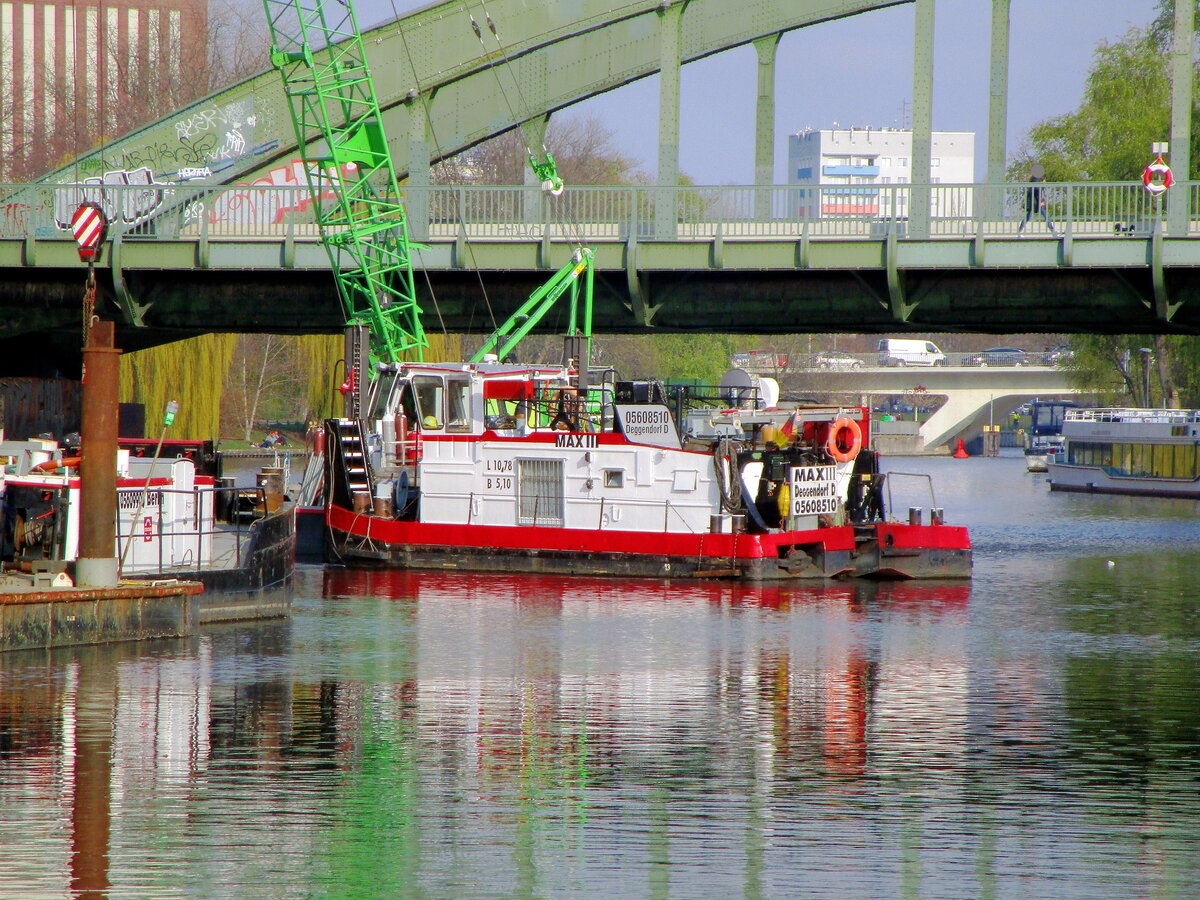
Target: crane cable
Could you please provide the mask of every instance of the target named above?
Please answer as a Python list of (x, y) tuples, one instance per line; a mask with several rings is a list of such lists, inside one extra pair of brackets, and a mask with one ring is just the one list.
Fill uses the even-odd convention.
[[(420, 89), (420, 82), (404, 29), (399, 24), (400, 18), (395, 5), (395, 0), (391, 0), (392, 10), (397, 22), (397, 32), (400, 37), (413, 79), (417, 96), (413, 101), (421, 103), (425, 111), (425, 117), (438, 159), (444, 156), (430, 112), (428, 100)], [(454, 191), (455, 218), (464, 236), (464, 241), (471, 263), (471, 268), (475, 272), (493, 331), (498, 326), (487, 289), (476, 261), (473, 245), (467, 232), (461, 205), (458, 201), (458, 194)], [(427, 267), (422, 266), (422, 271), (439, 318), (444, 336), (449, 335), (446, 327)], [(410, 180), (413, 162), (410, 158), (409, 163)]]
[[(523, 110), (529, 108), (520, 87), (520, 83), (512, 69), (513, 65), (508, 49), (500, 37), (494, 20), (488, 11), (484, 0), (480, 0), (480, 6), (489, 30), (495, 39), (505, 65), (505, 69), (510, 73), (517, 96), (519, 106)], [(568, 218), (560, 212), (557, 219), (569, 238), (573, 240), (578, 249), (584, 249), (583, 232), (582, 227), (577, 217)], [(511, 119), (517, 121), (519, 117), (510, 100), (498, 73), (496, 65), (490, 65), (491, 69)], [(484, 39), (480, 25), (472, 14), (468, 11), (471, 26), (486, 56), (490, 52)], [(532, 162), (534, 154), (521, 130), (522, 139), (528, 159)], [(548, 155), (544, 142), (541, 151)]]

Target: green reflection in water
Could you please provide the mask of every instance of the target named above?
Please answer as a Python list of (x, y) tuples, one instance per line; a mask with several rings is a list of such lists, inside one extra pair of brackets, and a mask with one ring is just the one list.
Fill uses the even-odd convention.
[(418, 778), (412, 726), (408, 722), (382, 721), (373, 716), (364, 725), (360, 758), (348, 773), (344, 787), (335, 801), (338, 823), (331, 833), (327, 857), (332, 884), (337, 886), (337, 893), (347, 896), (418, 896), (415, 890), (421, 866), (421, 832), (418, 815)]
[(1063, 624), (1070, 635), (1063, 673), (1068, 720), (1075, 733), (1072, 745), (1083, 759), (1104, 756), (1104, 763), (1094, 773), (1122, 779), (1136, 773), (1143, 775), (1153, 763), (1194, 761), (1200, 746), (1200, 665), (1200, 615), (1197, 610), (1196, 559), (1193, 554), (1158, 554), (1142, 557), (1123, 557), (1113, 560), (1074, 560), (1060, 606)]
[[(539, 871), (538, 860), (546, 858), (547, 843), (581, 852), (587, 815), (588, 760), (586, 719), (562, 727), (554, 721), (554, 707), (533, 700), (538, 687), (527, 684), (521, 705), (511, 711), (517, 720), (512, 734), (500, 731), (481, 743), (480, 762), (468, 770), (467, 754), (447, 753), (443, 736), (422, 738), (414, 701), (405, 704), (400, 716), (378, 699), (364, 704), (359, 757), (349, 765), (334, 805), (335, 823), (323, 854), (330, 887), (323, 896), (443, 896), (441, 890), (462, 891), (461, 895), (548, 896), (546, 882), (564, 878), (562, 872)], [(514, 880), (512, 890), (500, 889), (504, 873), (489, 873), (493, 881), (481, 886), (479, 862), (458, 854), (465, 848), (461, 834), (431, 833), (421, 827), (422, 819), (444, 820), (448, 816), (457, 821), (456, 832), (484, 815), (490, 828), (508, 824)], [(382, 693), (377, 686), (361, 686), (361, 693), (375, 698)], [(438, 771), (429, 761), (439, 758), (439, 747), (445, 771)], [(452, 787), (431, 787), (431, 778)]]
[(1063, 775), (1073, 781), (1079, 794), (1089, 797), (1095, 808), (1125, 824), (1116, 836), (1134, 856), (1153, 862), (1157, 875), (1156, 896), (1174, 896), (1174, 885), (1188, 883), (1188, 865), (1200, 827), (1195, 786), (1200, 777), (1200, 627), (1195, 554), (1157, 553), (1141, 556), (1073, 560), (1058, 606), (1067, 638), (1062, 672), (1067, 734), (1063, 744)]

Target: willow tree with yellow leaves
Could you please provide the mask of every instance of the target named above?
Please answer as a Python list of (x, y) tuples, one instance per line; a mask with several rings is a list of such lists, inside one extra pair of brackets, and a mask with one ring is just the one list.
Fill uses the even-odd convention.
[(121, 402), (143, 404), (146, 410), (147, 436), (157, 436), (155, 422), (161, 422), (167, 403), (173, 399), (180, 403), (179, 411), (168, 436), (177, 439), (216, 439), (219, 435), (220, 409), (224, 381), (238, 336), (231, 334), (208, 335), (123, 354), (121, 360), (119, 397)]

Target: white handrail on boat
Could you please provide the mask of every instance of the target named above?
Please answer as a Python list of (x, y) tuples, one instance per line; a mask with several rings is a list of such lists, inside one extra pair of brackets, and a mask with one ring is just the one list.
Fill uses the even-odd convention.
[(1065, 420), (1113, 423), (1168, 424), (1200, 423), (1200, 410), (1121, 408), (1100, 408), (1096, 409), (1067, 409)]

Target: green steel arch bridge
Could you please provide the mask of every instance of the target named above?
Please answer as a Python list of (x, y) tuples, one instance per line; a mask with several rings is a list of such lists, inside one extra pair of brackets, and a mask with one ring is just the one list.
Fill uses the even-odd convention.
[[(1004, 184), (1009, 0), (992, 0), (987, 175), (980, 186), (930, 183), (934, 0), (630, 0), (619, 5), (603, 0), (532, 6), (520, 0), (453, 0), (424, 7), (363, 35), (396, 171), (404, 176), (410, 235), (422, 245), (413, 258), (432, 297), (423, 300), (429, 330), (487, 333), (569, 258), (576, 236), (596, 250), (596, 332), (707, 331), (754, 333), (909, 331), (1198, 333), (1200, 321), (1200, 183), (1177, 180), (1162, 200), (1135, 184), (1047, 184), (1059, 235), (1035, 228), (1017, 240), (1024, 187)], [(97, 268), (101, 307), (118, 322), (118, 342), (128, 350), (214, 331), (305, 333), (340, 331), (343, 315), (312, 216), (294, 132), (276, 71), (269, 70), (95, 150), (36, 184), (0, 186), (0, 304), (6, 312), (0, 334), (0, 373), (22, 374), (49, 360), (77, 366), (84, 275), (67, 223), (81, 201), (99, 202), (113, 220)], [(773, 185), (775, 50), (785, 32), (904, 3), (914, 10), (912, 184), (875, 187), (868, 212), (821, 213), (824, 188)], [(552, 200), (534, 183), (513, 187), (444, 187), (430, 184), (430, 165), (519, 126), (529, 147), (541, 147), (549, 116), (589, 97), (656, 74), (660, 83), (657, 187), (574, 187)], [(678, 188), (680, 70), (682, 65), (743, 44), (755, 47), (758, 63), (754, 186)], [(1172, 167), (1189, 172), (1192, 55), (1194, 23), (1192, 4), (1178, 4), (1173, 58)], [(474, 33), (470, 15), (497, 22), (497, 33)]]

